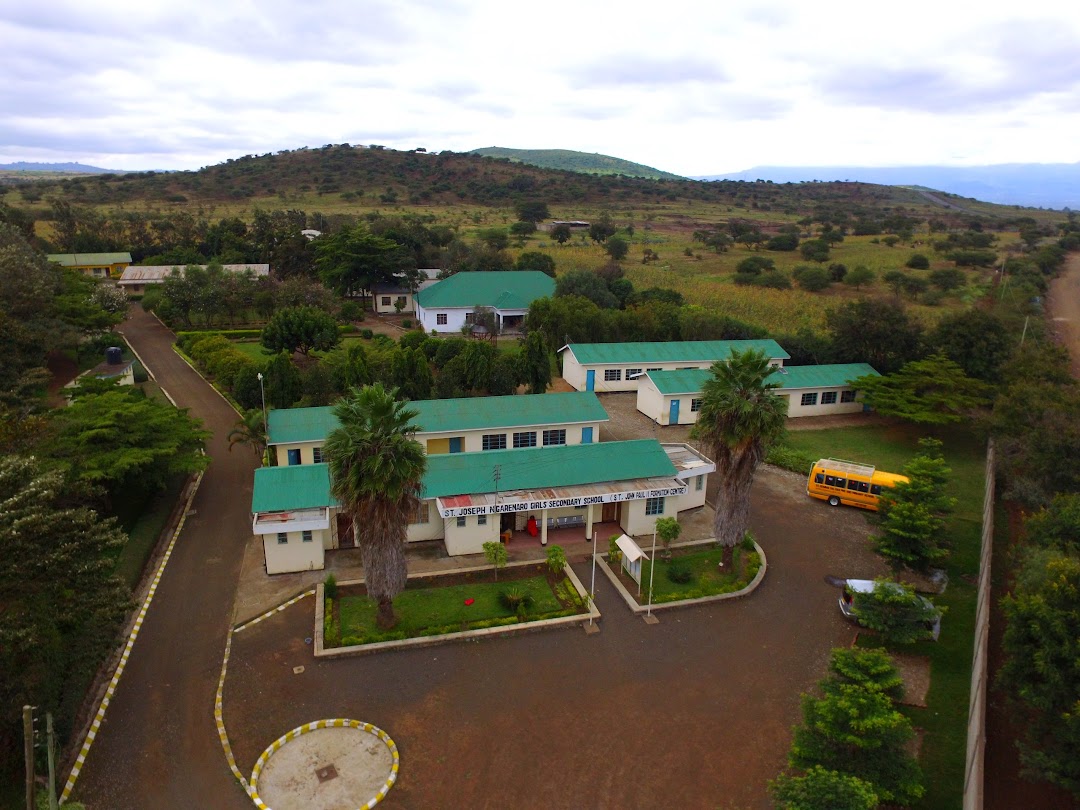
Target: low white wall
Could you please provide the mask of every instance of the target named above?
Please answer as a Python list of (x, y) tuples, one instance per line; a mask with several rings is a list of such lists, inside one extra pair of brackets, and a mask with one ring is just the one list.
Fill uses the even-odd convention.
[(464, 526), (457, 526), (457, 518), (444, 518), (445, 543), (447, 552), (450, 556), (483, 553), (483, 542), (498, 541), (500, 520), (498, 515), (487, 515), (486, 525), (478, 525), (478, 516), (468, 516), (464, 518)]
[(300, 532), (287, 532), (288, 541), (285, 545), (278, 542), (277, 534), (262, 535), (267, 574), (273, 574), (317, 570), (324, 568), (324, 531), (316, 530), (312, 532), (312, 542), (304, 543)]

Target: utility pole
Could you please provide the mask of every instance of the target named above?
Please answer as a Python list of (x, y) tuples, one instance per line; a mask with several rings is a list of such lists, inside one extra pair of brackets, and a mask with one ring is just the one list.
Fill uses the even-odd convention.
[(34, 788), (35, 790), (33, 707), (29, 705), (23, 705), (23, 712), (24, 751), (25, 769), (26, 810), (35, 810), (35, 803)]
[(56, 790), (55, 767), (55, 740), (53, 722), (53, 717), (51, 712), (46, 712), (47, 753), (48, 773), (48, 800), (50, 810), (58, 810), (58, 806)]

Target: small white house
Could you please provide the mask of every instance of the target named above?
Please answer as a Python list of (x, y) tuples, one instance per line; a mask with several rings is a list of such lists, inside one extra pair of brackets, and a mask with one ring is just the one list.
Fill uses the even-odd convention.
[[(419, 269), (420, 279), (415, 291), (402, 281), (391, 284), (376, 284), (372, 290), (374, 311), (379, 314), (413, 313), (415, 309), (415, 294), (437, 283), (440, 270), (436, 269)], [(401, 302), (401, 307), (396, 306)]]
[(570, 344), (560, 349), (563, 378), (577, 390), (602, 392), (635, 391), (647, 372), (708, 368), (718, 360), (727, 360), (733, 351), (761, 350), (768, 356), (772, 365), (779, 367), (790, 357), (773, 339), (739, 340), (578, 344)]
[(539, 271), (505, 271), (501, 272), (459, 272), (420, 291), (416, 297), (416, 315), (425, 332), (442, 334), (458, 332), (472, 324), (474, 311), (479, 306), (493, 311), (499, 331), (516, 331), (522, 326), (530, 304), (537, 299), (554, 295), (554, 279)]
[[(787, 400), (788, 418), (861, 412), (863, 406), (850, 382), (859, 377), (879, 374), (868, 363), (780, 367), (770, 375), (769, 382), (780, 383), (775, 393)], [(660, 425), (692, 424), (697, 421), (704, 383), (710, 376), (709, 369), (690, 369), (678, 371), (648, 371), (642, 379), (637, 394), (637, 409)]]

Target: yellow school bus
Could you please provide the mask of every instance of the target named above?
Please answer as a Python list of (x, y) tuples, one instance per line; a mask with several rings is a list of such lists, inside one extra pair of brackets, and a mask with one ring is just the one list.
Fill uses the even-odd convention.
[(877, 511), (879, 497), (883, 487), (891, 487), (900, 482), (908, 482), (906, 476), (876, 470), (874, 466), (828, 458), (821, 459), (814, 464), (807, 481), (807, 495), (823, 500), (834, 506), (844, 504)]

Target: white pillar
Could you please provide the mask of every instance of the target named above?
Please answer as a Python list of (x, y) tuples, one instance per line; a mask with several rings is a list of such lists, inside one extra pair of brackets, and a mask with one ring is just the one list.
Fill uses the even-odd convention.
[(541, 542), (544, 547), (547, 543), (548, 519), (548, 510), (545, 508), (541, 510)]
[(593, 533), (594, 516), (593, 509), (593, 504), (588, 504), (586, 511), (586, 538), (592, 537)]

